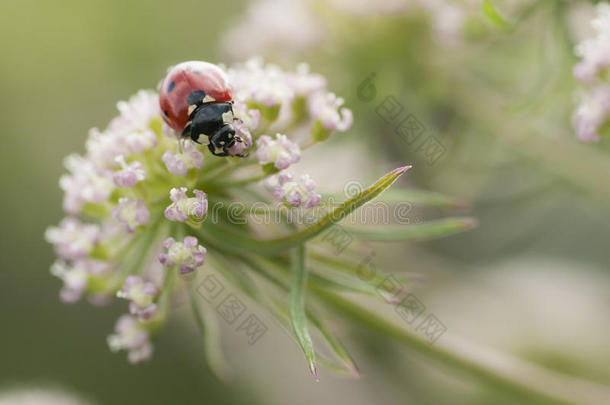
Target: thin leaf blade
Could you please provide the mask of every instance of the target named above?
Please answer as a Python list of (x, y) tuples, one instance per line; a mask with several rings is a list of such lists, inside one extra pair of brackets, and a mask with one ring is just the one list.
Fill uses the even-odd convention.
[(196, 293), (190, 289), (190, 297), (191, 307), (194, 313), (196, 321), (200, 331), (204, 353), (208, 364), (213, 374), (222, 381), (230, 380), (232, 373), (224, 357), (221, 345), (221, 332), (215, 315), (208, 307), (203, 307), (197, 302)]
[[(422, 206), (444, 208), (462, 208), (467, 206), (466, 202), (457, 198), (448, 196), (441, 193), (418, 189), (392, 188), (385, 191), (379, 200), (385, 203), (392, 204), (396, 204), (407, 203), (416, 206)], [(337, 198), (341, 198), (342, 194), (333, 194), (326, 197), (326, 201), (331, 202)]]
[(507, 29), (511, 28), (511, 24), (498, 12), (490, 0), (484, 0), (483, 5), (483, 12), (486, 18), (492, 23), (498, 27), (503, 29)]
[(342, 364), (337, 364), (331, 360), (327, 359), (324, 359), (324, 365), (333, 371), (354, 377), (359, 377), (360, 375), (358, 368), (350, 355), (339, 339), (335, 337), (331, 331), (325, 325), (320, 318), (309, 312), (308, 315), (313, 325), (317, 328), (324, 338), (332, 351), (337, 358), (341, 360)]
[(290, 293), (290, 322), (297, 341), (303, 352), (312, 374), (318, 380), (315, 362), (315, 354), (311, 337), (308, 330), (305, 308), (305, 293), (307, 281), (307, 273), (305, 263), (305, 248), (302, 244), (292, 249)]
[(347, 232), (355, 237), (366, 240), (391, 242), (392, 241), (419, 241), (449, 236), (458, 233), (469, 230), (477, 226), (477, 221), (472, 218), (445, 218), (419, 224), (396, 226), (383, 226), (355, 227), (347, 228)]
[(410, 166), (405, 166), (393, 170), (380, 178), (379, 180), (355, 196), (346, 201), (312, 225), (300, 231), (284, 237), (268, 240), (263, 243), (275, 251), (285, 249), (296, 244), (304, 242), (311, 239), (340, 221), (358, 208), (376, 197), (388, 188), (404, 173), (412, 167)]
[(313, 238), (340, 221), (357, 209), (380, 194), (388, 188), (403, 174), (412, 167), (405, 166), (397, 168), (383, 176), (373, 184), (353, 197), (338, 206), (313, 224), (299, 231), (286, 236), (270, 239), (255, 239), (247, 236), (240, 232), (208, 222), (198, 231), (200, 236), (205, 243), (223, 250), (241, 253), (245, 250), (255, 253), (270, 255), (295, 247)]

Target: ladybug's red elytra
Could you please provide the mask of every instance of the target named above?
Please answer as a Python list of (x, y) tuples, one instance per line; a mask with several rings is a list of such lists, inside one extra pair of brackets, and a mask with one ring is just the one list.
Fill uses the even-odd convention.
[[(214, 64), (200, 61), (191, 61), (181, 63), (171, 68), (160, 86), (160, 95), (159, 100), (163, 118), (169, 127), (181, 133), (183, 137), (189, 137), (196, 143), (207, 143), (211, 153), (217, 156), (229, 156), (228, 150), (237, 142), (243, 142), (241, 138), (235, 134), (233, 126), (234, 117), (232, 107), (233, 103), (232, 88), (224, 71)], [(199, 142), (202, 136), (207, 137), (207, 142)]]

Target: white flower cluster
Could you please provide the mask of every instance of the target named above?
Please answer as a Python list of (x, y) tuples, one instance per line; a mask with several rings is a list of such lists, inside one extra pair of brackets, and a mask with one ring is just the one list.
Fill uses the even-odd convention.
[[(152, 353), (151, 334), (165, 317), (167, 311), (161, 298), (173, 292), (168, 274), (184, 274), (194, 272), (204, 264), (207, 251), (191, 233), (203, 226), (208, 206), (208, 194), (225, 197), (229, 194), (221, 188), (229, 182), (232, 171), (216, 170), (250, 161), (260, 164), (266, 176), (280, 172), (283, 181), (271, 192), (290, 205), (312, 207), (321, 199), (313, 190), (315, 183), (306, 176), (298, 182), (288, 181), (288, 174), (280, 171), (300, 161), (301, 147), (285, 133), (297, 127), (309, 129), (313, 141), (320, 140), (315, 128), (322, 127), (326, 138), (333, 130), (344, 131), (351, 125), (351, 112), (342, 107), (342, 102), (327, 91), (324, 78), (310, 73), (305, 65), (290, 73), (272, 65), (265, 65), (258, 59), (228, 69), (234, 96), (235, 132), (243, 140), (228, 152), (245, 157), (214, 157), (206, 147), (185, 139), (177, 139), (176, 133), (163, 126), (157, 92), (141, 91), (127, 101), (118, 102), (119, 115), (104, 130), (92, 129), (86, 142), (86, 154), (67, 156), (65, 163), (68, 173), (59, 180), (64, 193), (63, 205), (66, 216), (58, 226), (47, 229), (46, 238), (55, 248), (57, 260), (50, 271), (64, 282), (59, 296), (65, 302), (75, 302), (86, 296), (94, 304), (105, 304), (114, 296), (129, 300), (129, 313), (118, 320), (115, 332), (108, 340), (112, 350), (127, 350), (130, 362), (145, 361)], [(271, 128), (283, 132), (273, 138), (263, 133)], [(255, 144), (256, 151), (249, 150)]]
[(588, 86), (581, 97), (581, 101), (573, 116), (573, 124), (579, 139), (586, 142), (600, 141), (602, 135), (610, 132), (610, 79), (609, 75), (610, 69), (610, 4), (602, 2), (596, 6), (596, 17), (592, 20), (591, 24), (595, 32), (595, 37), (584, 40), (577, 46), (575, 52), (581, 59), (574, 68), (574, 76), (585, 85)]
[(234, 58), (253, 57), (257, 55), (268, 54), (269, 50), (277, 49), (281, 51), (289, 48), (296, 52), (305, 51), (322, 42), (324, 35), (325, 27), (317, 18), (309, 13), (307, 9), (308, 5), (306, 1), (300, 0), (260, 0), (251, 5), (243, 22), (230, 31), (223, 40), (222, 49), (226, 50), (227, 54)]
[(291, 173), (284, 171), (272, 177), (267, 180), (267, 187), (271, 189), (277, 200), (284, 202), (287, 206), (296, 207), (301, 207), (310, 208), (318, 205), (321, 200), (321, 195), (315, 192), (316, 183), (309, 175), (305, 174), (296, 179)]
[(323, 18), (330, 15), (347, 17), (370, 18), (385, 16), (409, 15), (422, 12), (429, 16), (430, 22), (435, 35), (442, 44), (451, 45), (461, 42), (466, 21), (469, 17), (480, 15), (480, 4), (473, 0), (460, 2), (448, 0), (417, 0), (413, 1), (403, 0), (330, 0), (324, 5), (329, 13), (323, 16), (319, 14), (320, 5), (313, 0), (258, 0), (251, 5), (241, 22), (230, 29), (225, 35), (222, 49), (226, 50), (227, 55), (234, 58), (246, 56), (269, 55), (281, 57), (287, 55), (299, 55), (318, 46), (328, 34), (336, 31), (332, 20)]
[(227, 70), (230, 80), (236, 90), (235, 99), (246, 104), (250, 108), (260, 111), (260, 116), (269, 122), (274, 122), (276, 127), (288, 127), (305, 122), (312, 122), (312, 138), (317, 141), (324, 140), (334, 131), (344, 132), (350, 128), (353, 122), (352, 112), (348, 109), (343, 107), (344, 100), (328, 91), (326, 81), (321, 75), (309, 73), (309, 66), (301, 63), (294, 72), (285, 71), (273, 64), (264, 65), (262, 59), (256, 58)]

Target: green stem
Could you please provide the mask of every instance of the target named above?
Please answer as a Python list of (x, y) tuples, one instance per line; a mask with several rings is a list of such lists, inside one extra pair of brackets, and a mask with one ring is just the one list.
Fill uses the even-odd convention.
[[(127, 258), (128, 262), (126, 263), (122, 263), (122, 269), (109, 283), (111, 289), (115, 290), (121, 287), (126, 277), (132, 274), (135, 274), (147, 257), (151, 250), (150, 246), (158, 236), (160, 229), (162, 229), (163, 215), (161, 214), (155, 219), (150, 228), (143, 232), (142, 236), (138, 235), (134, 237), (139, 239), (132, 245), (130, 244), (128, 249), (121, 253), (125, 255), (129, 254)], [(135, 252), (131, 250), (135, 248)]]
[(213, 183), (216, 178), (220, 176), (225, 179), (236, 170), (250, 166), (259, 163), (254, 160), (242, 160), (236, 163), (231, 164), (227, 159), (213, 158), (221, 162), (222, 164), (213, 163), (210, 166), (202, 168), (201, 176), (197, 183), (197, 187), (205, 187), (209, 183)]
[(232, 181), (228, 181), (223, 183), (217, 183), (219, 186), (222, 185), (222, 187), (235, 187), (249, 185), (249, 184), (258, 182), (262, 180), (263, 180), (269, 176), (269, 174), (262, 174), (258, 175), (252, 176), (245, 178)]
[(231, 377), (231, 372), (223, 356), (221, 344), (220, 328), (214, 313), (209, 308), (204, 305), (203, 308), (200, 306), (198, 297), (195, 291), (196, 285), (191, 285), (187, 287), (191, 306), (200, 334), (203, 349), (209, 366), (214, 375), (222, 381), (228, 381)]
[(489, 385), (516, 396), (533, 401), (539, 401), (550, 404), (575, 404), (580, 402), (570, 398), (568, 399), (566, 394), (562, 395), (557, 393), (560, 387), (556, 386), (552, 389), (535, 385), (517, 376), (499, 372), (473, 358), (469, 358), (432, 344), (387, 320), (336, 294), (316, 287), (315, 293), (324, 301), (339, 311), (342, 316), (347, 316), (384, 336), (390, 337), (413, 350), (444, 365), (450, 366), (464, 372)]
[(166, 270), (162, 288), (158, 301), (158, 309), (154, 317), (146, 322), (149, 333), (152, 335), (158, 334), (166, 321), (168, 316), (170, 307), (172, 294), (174, 289), (175, 281), (175, 275), (176, 271), (174, 268)]

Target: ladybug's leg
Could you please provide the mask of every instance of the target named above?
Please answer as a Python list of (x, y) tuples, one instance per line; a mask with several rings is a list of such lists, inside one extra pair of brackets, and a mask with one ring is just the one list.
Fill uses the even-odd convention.
[(188, 122), (186, 126), (182, 132), (181, 135), (182, 138), (189, 138), (194, 142), (201, 145), (202, 144), (207, 144), (207, 142), (200, 142), (201, 136), (201, 135), (192, 130), (192, 127), (191, 122)]
[(247, 153), (244, 154), (242, 153), (238, 154), (235, 154), (234, 156), (242, 158), (248, 157), (250, 155)]

